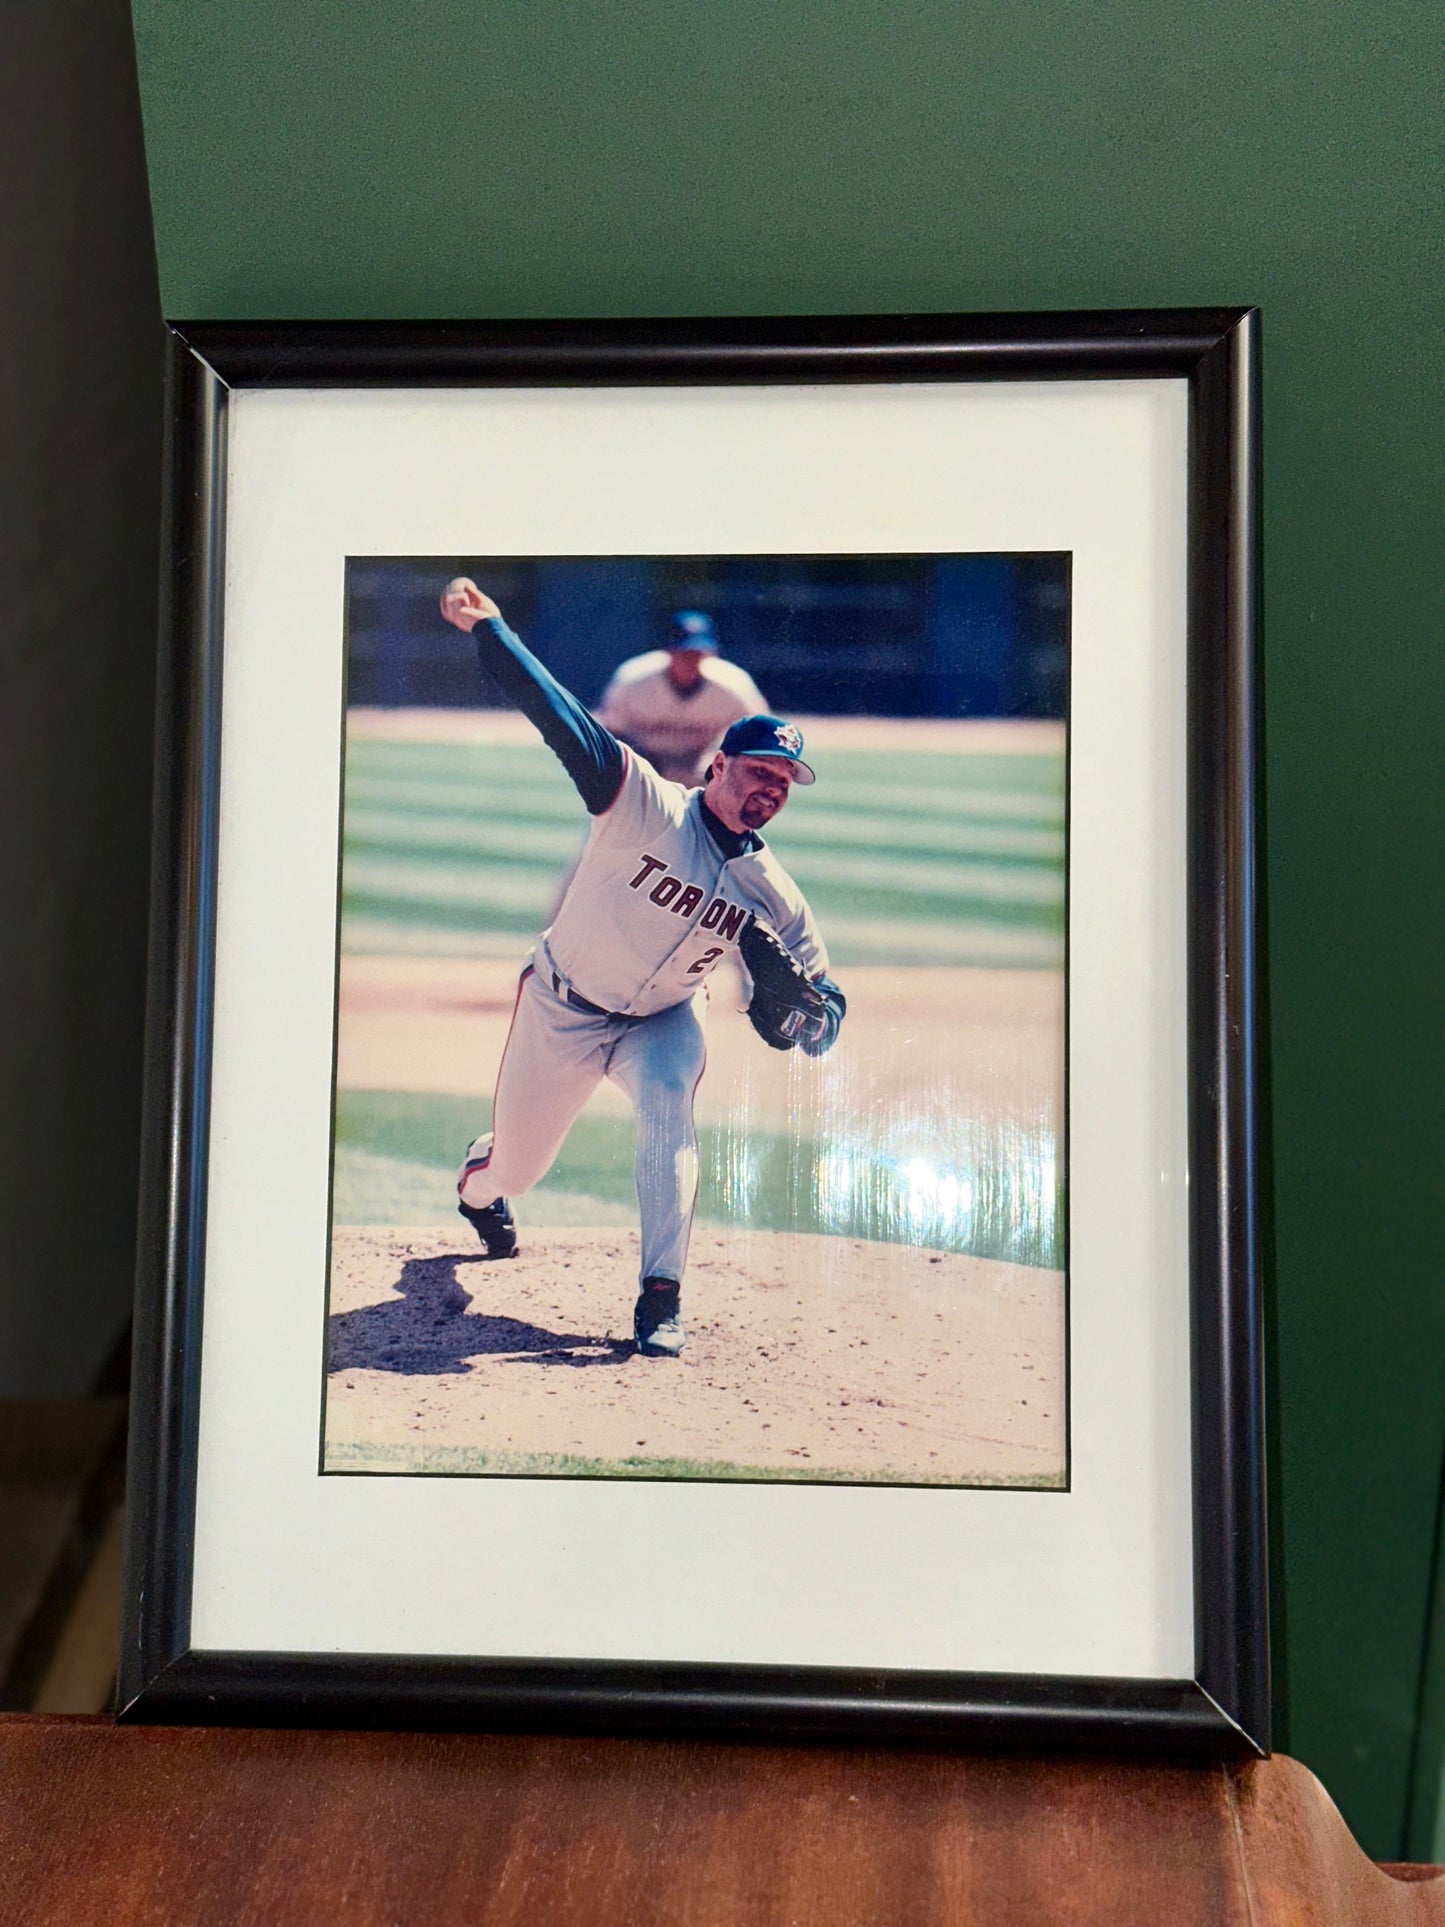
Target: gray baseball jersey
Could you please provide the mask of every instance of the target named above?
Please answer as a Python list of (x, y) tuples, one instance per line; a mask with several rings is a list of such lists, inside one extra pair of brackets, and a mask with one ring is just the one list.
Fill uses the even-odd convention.
[(737, 939), (749, 911), (767, 920), (810, 976), (827, 973), (827, 951), (802, 893), (765, 843), (734, 856), (726, 855), (707, 826), (702, 807), (705, 789), (686, 789), (659, 776), (646, 760), (629, 750), (621, 786), (610, 808), (594, 817), (587, 846), (545, 941), (554, 965), (592, 1004), (630, 1016), (647, 1016), (691, 996)]

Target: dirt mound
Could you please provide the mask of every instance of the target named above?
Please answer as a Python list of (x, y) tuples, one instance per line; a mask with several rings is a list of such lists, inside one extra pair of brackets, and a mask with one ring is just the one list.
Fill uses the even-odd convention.
[(328, 1470), (613, 1472), (619, 1475), (837, 1477), (993, 1485), (1059, 1485), (1065, 1471), (1063, 1275), (1056, 1272), (861, 1240), (697, 1226), (683, 1303), (690, 1343), (680, 1361), (638, 1358), (630, 1338), (638, 1259), (635, 1234), (614, 1229), (527, 1229), (516, 1260), (488, 1263), (447, 1230), (341, 1229), (334, 1233), (326, 1429)]

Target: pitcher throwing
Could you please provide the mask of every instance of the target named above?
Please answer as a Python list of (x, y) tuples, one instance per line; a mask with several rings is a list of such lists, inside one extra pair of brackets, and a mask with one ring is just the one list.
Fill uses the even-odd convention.
[(441, 595), (441, 615), (476, 640), (481, 667), (537, 728), (572, 780), (592, 821), (587, 844), (554, 919), (524, 967), (494, 1092), (491, 1132), (471, 1144), (458, 1177), (459, 1207), (492, 1259), (515, 1255), (517, 1235), (509, 1202), (544, 1178), (589, 1094), (605, 1076), (626, 1091), (635, 1113), (642, 1277), (633, 1319), (638, 1352), (649, 1357), (677, 1356), (684, 1344), (680, 1297), (699, 1176), (693, 1100), (704, 1067), (707, 980), (721, 958), (736, 951), (753, 980), (749, 1019), (769, 1046), (820, 1056), (833, 1045), (845, 1012), (844, 995), (827, 975), (827, 952), (804, 896), (759, 835), (798, 785), (814, 783), (797, 728), (773, 715), (750, 715), (729, 727), (699, 789), (667, 780), (590, 715), (519, 641), (494, 602), (468, 578), (456, 578)]

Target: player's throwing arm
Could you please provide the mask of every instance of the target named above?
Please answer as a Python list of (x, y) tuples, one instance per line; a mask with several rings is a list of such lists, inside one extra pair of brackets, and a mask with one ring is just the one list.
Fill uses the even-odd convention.
[(553, 921), (539, 938), (524, 969), (494, 1092), (492, 1130), (470, 1146), (458, 1177), (460, 1209), (492, 1257), (512, 1256), (518, 1246), (509, 1202), (545, 1177), (586, 1099), (605, 1075), (625, 1091), (635, 1112), (641, 1263), (633, 1326), (640, 1354), (676, 1357), (685, 1342), (679, 1302), (699, 1176), (693, 1100), (703, 1068), (708, 978), (724, 956), (740, 955), (754, 982), (749, 1018), (771, 1047), (820, 1055), (832, 1046), (846, 1010), (843, 994), (827, 975), (827, 951), (805, 898), (759, 834), (798, 785), (814, 783), (796, 727), (773, 715), (751, 715), (729, 728), (700, 789), (667, 780), (590, 715), (509, 630), (496, 603), (468, 578), (456, 578), (441, 594), (442, 617), (475, 637), (482, 668), (533, 722), (574, 783), (591, 820), (589, 839)]

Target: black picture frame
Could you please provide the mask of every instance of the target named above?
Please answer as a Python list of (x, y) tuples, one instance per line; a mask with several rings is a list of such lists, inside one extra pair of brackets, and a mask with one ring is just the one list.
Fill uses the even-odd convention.
[[(1262, 1329), (1259, 1267), (1255, 793), (1259, 535), (1259, 319), (1251, 308), (1176, 311), (852, 318), (483, 323), (173, 323), (168, 332), (167, 550), (158, 728), (152, 948), (124, 1624), (117, 1704), (121, 1719), (300, 1724), (513, 1727), (785, 1739), (1106, 1749), (1201, 1755), (1266, 1753), (1269, 1743)], [(1145, 1680), (702, 1665), (201, 1650), (190, 1635), (216, 910), (228, 397), (234, 389), (1088, 380), (1174, 377), (1188, 383), (1188, 1006), (1193, 1530), (1197, 1647), (1193, 1677)]]

